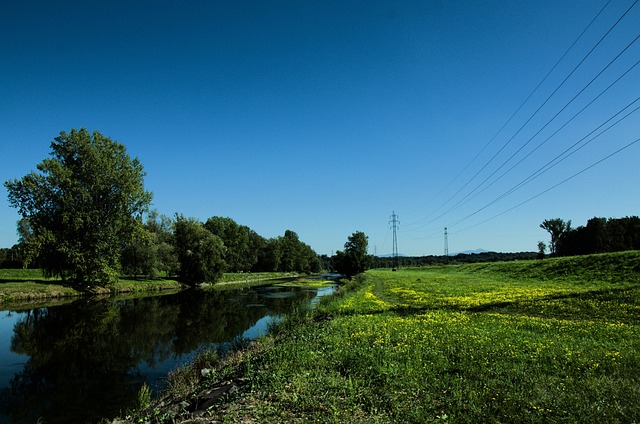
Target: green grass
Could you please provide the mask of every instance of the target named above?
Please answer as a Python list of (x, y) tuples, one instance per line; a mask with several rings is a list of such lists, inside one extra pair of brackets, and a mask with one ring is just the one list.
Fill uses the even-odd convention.
[[(18, 305), (26, 305), (30, 302), (39, 302), (85, 295), (85, 292), (63, 284), (61, 278), (44, 278), (40, 269), (0, 269), (0, 304), (4, 307)], [(165, 291), (176, 291), (185, 287), (177, 280), (169, 278), (155, 279), (143, 279), (122, 277), (117, 282), (111, 283), (104, 287), (93, 287), (88, 292), (92, 294), (137, 293), (138, 294)], [(221, 280), (211, 287), (218, 289), (233, 288), (262, 284), (278, 279), (286, 279), (296, 277), (295, 273), (269, 272), (261, 273), (226, 273), (222, 276)]]
[[(20, 305), (24, 306), (34, 302), (42, 303), (54, 299), (72, 298), (85, 295), (85, 292), (64, 284), (60, 278), (44, 278), (40, 269), (0, 269), (0, 304), (4, 307)], [(169, 279), (148, 280), (121, 278), (120, 280), (105, 287), (96, 287), (89, 291), (94, 294), (129, 293), (156, 292), (162, 290), (178, 290), (183, 287), (178, 281)]]
[(107, 285), (106, 289), (112, 293), (119, 293), (130, 292), (139, 293), (152, 291), (171, 290), (179, 290), (183, 288), (183, 286), (179, 281), (172, 279), (155, 279), (151, 280), (147, 279), (138, 279), (120, 278), (117, 282)]
[(39, 301), (47, 299), (68, 297), (73, 296), (78, 296), (79, 294), (76, 290), (55, 283), (49, 284), (40, 282), (26, 281), (20, 282), (9, 282), (0, 284), (0, 305), (19, 302)]
[(299, 278), (299, 274), (290, 272), (254, 272), (250, 273), (224, 273), (221, 279), (211, 286), (203, 286), (202, 289), (225, 290), (232, 290), (241, 288), (245, 288), (267, 284), (277, 284), (280, 279), (283, 283), (284, 282)]
[(331, 284), (335, 284), (335, 282), (328, 280), (313, 279), (309, 279), (301, 278), (302, 279), (297, 279), (293, 281), (287, 281), (275, 284), (278, 286), (285, 287), (292, 287), (313, 288), (321, 288)]
[(221, 284), (250, 282), (271, 280), (280, 279), (293, 278), (299, 275), (295, 273), (286, 272), (254, 272), (252, 273), (224, 273), (221, 279), (215, 284)]
[(42, 270), (38, 269), (0, 269), (0, 283), (5, 282), (30, 281), (44, 281), (51, 282), (60, 281), (59, 279), (53, 278), (47, 278), (43, 277)]
[(213, 414), (227, 422), (344, 422), (417, 423), (440, 422), (469, 423), (481, 422), (532, 423), (627, 423), (640, 421), (640, 309), (639, 252), (536, 261), (431, 267), (418, 269), (372, 270), (345, 287), (340, 294), (324, 301), (311, 317), (297, 317), (282, 324), (263, 340), (265, 348), (248, 356), (233, 369), (251, 382), (245, 394)]
[(48, 300), (65, 298), (80, 295), (77, 291), (69, 287), (63, 286), (59, 279), (43, 277), (42, 271), (38, 269), (0, 269), (0, 305), (7, 306), (5, 305), (19, 306), (25, 304), (36, 302), (40, 302)]

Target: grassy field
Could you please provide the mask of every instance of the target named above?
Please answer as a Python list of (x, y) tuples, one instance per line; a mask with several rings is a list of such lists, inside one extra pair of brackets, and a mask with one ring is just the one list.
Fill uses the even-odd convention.
[[(48, 302), (49, 300), (71, 298), (86, 295), (87, 291), (80, 290), (76, 287), (65, 285), (60, 278), (44, 278), (40, 269), (0, 269), (0, 305), (4, 306), (18, 304), (27, 305), (31, 302)], [(165, 290), (178, 290), (183, 287), (178, 281), (170, 279), (149, 280), (123, 278), (103, 288), (94, 288), (88, 291), (91, 294), (128, 293), (134, 293), (151, 292)]]
[(44, 278), (40, 269), (0, 269), (0, 305), (21, 302), (39, 301), (46, 299), (58, 299), (72, 296), (76, 296), (80, 293), (70, 287), (66, 287), (60, 284), (60, 280)]
[(418, 269), (372, 270), (344, 287), (340, 294), (326, 300), (314, 313), (290, 318), (233, 363), (210, 374), (199, 387), (231, 380), (244, 382), (238, 396), (206, 412), (225, 422), (281, 422), (418, 423), (441, 422), (464, 423), (491, 422), (518, 423), (629, 423), (640, 421), (640, 251), (615, 254), (515, 262), (431, 267)]
[[(0, 269), (0, 306), (5, 307), (16, 304), (27, 305), (32, 302), (38, 302), (82, 296), (88, 294), (141, 293), (167, 291), (176, 291), (185, 288), (178, 280), (170, 278), (152, 279), (120, 278), (117, 282), (111, 283), (105, 287), (97, 287), (84, 291), (63, 284), (60, 278), (44, 278), (40, 269)], [(217, 289), (235, 288), (260, 284), (274, 280), (292, 278), (297, 275), (291, 273), (273, 272), (240, 274), (236, 273), (224, 273), (220, 281), (210, 287)]]

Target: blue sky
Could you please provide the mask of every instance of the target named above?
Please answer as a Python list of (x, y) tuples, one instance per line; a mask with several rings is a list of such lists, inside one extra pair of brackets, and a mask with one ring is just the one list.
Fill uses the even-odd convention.
[[(342, 248), (349, 234), (363, 230), (369, 237), (370, 253), (386, 254), (392, 250), (391, 213), (399, 215), (398, 251), (410, 255), (443, 254), (443, 228), (448, 227), (449, 252), (480, 248), (499, 251), (536, 251), (538, 241), (549, 239), (539, 225), (544, 219), (560, 217), (582, 226), (591, 216), (618, 217), (639, 214), (640, 142), (592, 166), (640, 137), (640, 112), (632, 113), (594, 140), (585, 137), (640, 96), (640, 45), (640, 5), (634, 5), (616, 25), (633, 1), (364, 1), (62, 1), (7, 0), (0, 7), (0, 181), (27, 175), (50, 151), (50, 142), (63, 130), (82, 127), (99, 131), (124, 144), (146, 167), (146, 187), (154, 193), (153, 207), (165, 215), (182, 214), (204, 220), (212, 216), (227, 216), (269, 238), (291, 229), (317, 252), (328, 254)], [(9, 206), (5, 188), (0, 200), (0, 247), (15, 244), (17, 211)], [(509, 194), (512, 189), (572, 145), (585, 146), (553, 168)], [(640, 106), (639, 100), (599, 130)]]

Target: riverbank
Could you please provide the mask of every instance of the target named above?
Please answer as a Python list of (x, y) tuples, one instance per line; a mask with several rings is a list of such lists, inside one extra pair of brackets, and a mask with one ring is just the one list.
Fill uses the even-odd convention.
[[(32, 306), (42, 304), (57, 303), (84, 296), (137, 293), (138, 294), (166, 292), (173, 292), (185, 289), (187, 286), (172, 278), (148, 279), (120, 278), (120, 280), (104, 287), (80, 288), (63, 284), (60, 279), (43, 277), (40, 269), (0, 269), (0, 310), (18, 306)], [(219, 282), (206, 287), (216, 289), (239, 287), (247, 287), (277, 280), (285, 280), (299, 277), (297, 273), (271, 272), (262, 273), (225, 273)]]
[[(125, 422), (447, 422), (632, 422), (640, 420), (640, 362), (636, 356), (640, 348), (640, 251), (613, 254), (502, 263), (490, 263), (391, 270), (370, 270), (321, 303), (314, 311), (292, 316), (259, 341), (219, 362), (210, 357), (174, 373), (175, 381), (190, 381), (175, 392), (170, 391), (138, 413), (127, 418)], [(192, 377), (180, 380), (181, 371)]]

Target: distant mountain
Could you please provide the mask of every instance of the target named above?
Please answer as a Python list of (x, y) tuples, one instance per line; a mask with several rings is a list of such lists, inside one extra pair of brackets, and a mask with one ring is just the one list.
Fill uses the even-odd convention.
[[(490, 252), (491, 251), (481, 248), (477, 248), (479, 249), (471, 250), (467, 250), (453, 253), (449, 253), (449, 256), (455, 256), (461, 254), (477, 254)], [(394, 254), (382, 254), (377, 256), (377, 257), (384, 258), (392, 258)], [(398, 257), (410, 257), (406, 255), (399, 252)]]
[(479, 249), (471, 250), (467, 250), (459, 252), (451, 253), (449, 253), (449, 256), (455, 256), (459, 254), (476, 254), (489, 252), (488, 250), (481, 248), (477, 248)]

